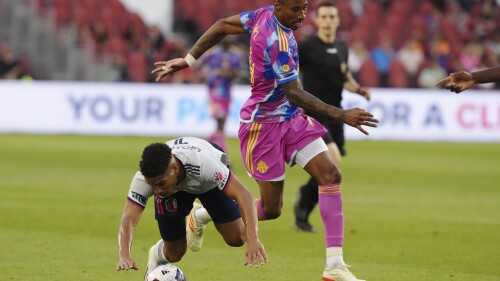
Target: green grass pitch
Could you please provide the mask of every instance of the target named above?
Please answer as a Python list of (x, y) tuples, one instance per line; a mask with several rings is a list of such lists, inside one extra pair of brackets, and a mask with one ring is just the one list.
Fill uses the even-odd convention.
[[(500, 144), (431, 143), (352, 141), (347, 144), (348, 155), (342, 164), (345, 228), (344, 257), (358, 277), (372, 281), (467, 281), (474, 280), (489, 281), (500, 280)], [(166, 138), (62, 136), (0, 135), (0, 280), (142, 280), (148, 249), (159, 237), (152, 204), (148, 205), (134, 236), (133, 256), (140, 266), (138, 271), (116, 272), (117, 252), (117, 228), (131, 179), (138, 166), (139, 157), (145, 145)], [(269, 263), (258, 269), (243, 267), (244, 248), (227, 247), (212, 225), (208, 226), (203, 248), (196, 254), (188, 251), (178, 266), (184, 271), (189, 281), (234, 280), (320, 280), (325, 262), (324, 233), (308, 234), (292, 230), (292, 210), (297, 189), (308, 177), (299, 167), (293, 167), (286, 172), (283, 215), (277, 220), (260, 223), (260, 236), (269, 257)], [(245, 174), (236, 140), (231, 138), (229, 151), (233, 170), (254, 194), (258, 196), (257, 185)], [(317, 230), (323, 228), (316, 208), (311, 219)]]

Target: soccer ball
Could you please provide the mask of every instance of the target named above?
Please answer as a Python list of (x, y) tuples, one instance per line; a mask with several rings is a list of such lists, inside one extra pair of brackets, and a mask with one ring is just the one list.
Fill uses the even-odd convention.
[(183, 272), (176, 266), (172, 264), (163, 264), (158, 266), (148, 274), (147, 279), (147, 281), (186, 281), (186, 279)]

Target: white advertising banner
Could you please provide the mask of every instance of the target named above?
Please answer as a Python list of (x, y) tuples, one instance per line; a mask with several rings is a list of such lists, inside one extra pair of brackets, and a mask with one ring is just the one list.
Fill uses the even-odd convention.
[[(206, 137), (215, 130), (215, 122), (211, 117), (207, 98), (208, 92), (205, 85), (153, 84), (111, 83), (38, 82), (0, 81), (0, 133), (74, 134), (105, 135), (195, 136)], [(381, 122), (378, 128), (367, 128), (371, 136), (365, 136), (355, 129), (348, 127), (345, 135), (349, 139), (424, 141), (500, 142), (500, 93), (493, 91), (474, 91), (470, 90), (459, 95), (443, 90), (372, 89), (372, 99), (369, 103), (357, 95), (345, 93), (343, 104), (344, 108), (359, 107), (364, 108), (373, 113)], [(239, 110), (249, 95), (249, 86), (236, 85), (234, 89), (230, 115), (227, 120), (226, 131), (229, 136), (237, 136)]]
[(446, 90), (386, 89), (372, 89), (372, 101), (367, 102), (357, 95), (344, 94), (343, 108), (361, 107), (374, 114), (380, 122), (378, 128), (369, 129), (370, 136), (366, 137), (358, 133), (356, 129), (350, 128), (346, 129), (346, 138), (351, 139), (358, 139), (362, 138), (380, 140), (432, 141), (483, 142), (500, 142), (500, 91), (477, 91), (469, 90), (458, 95)]

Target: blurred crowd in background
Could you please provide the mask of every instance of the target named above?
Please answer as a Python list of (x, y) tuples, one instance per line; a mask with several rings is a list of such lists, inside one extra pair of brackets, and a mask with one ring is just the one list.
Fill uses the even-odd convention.
[(12, 49), (9, 45), (4, 42), (0, 42), (0, 78), (5, 79), (20, 79), (22, 76), (22, 72), (26, 71), (27, 67), (22, 65), (20, 58), (15, 55)]
[[(472, 71), (500, 64), (500, 1), (490, 0), (349, 0), (336, 0), (341, 18), (341, 25), (338, 31), (338, 38), (347, 42), (350, 49), (349, 58), (349, 68), (361, 84), (368, 87), (389, 87), (432, 88), (438, 79), (458, 70)], [(53, 16), (58, 28), (69, 26), (76, 29), (79, 47), (91, 49), (95, 55), (95, 61), (109, 61), (118, 72), (118, 81), (142, 82), (154, 82), (150, 72), (155, 61), (184, 57), (195, 40), (217, 19), (244, 11), (249, 11), (273, 2), (268, 0), (238, 1), (230, 0), (174, 1), (174, 32), (166, 37), (157, 26), (148, 26), (138, 14), (129, 11), (117, 0), (98, 1), (94, 0), (35, 0), (40, 17)], [(34, 79), (45, 79), (30, 72), (30, 57), (15, 52), (6, 41), (0, 41), (0, 79), (20, 79), (33, 76)], [(165, 83), (204, 83), (207, 75), (195, 66), (168, 77)], [(315, 5), (321, 0), (309, 0), (309, 12), (303, 26), (294, 33), (299, 42), (316, 33), (312, 21)], [(245, 60), (248, 55), (248, 36), (234, 36), (231, 41), (234, 50), (240, 52)], [(500, 88), (498, 84), (484, 84), (482, 88)], [(248, 83), (248, 79), (240, 78), (236, 83)]]

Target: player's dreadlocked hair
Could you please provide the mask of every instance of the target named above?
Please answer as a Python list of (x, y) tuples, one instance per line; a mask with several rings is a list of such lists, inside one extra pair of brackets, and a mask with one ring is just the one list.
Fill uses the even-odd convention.
[(143, 151), (142, 155), (142, 159), (139, 164), (140, 170), (142, 174), (146, 177), (155, 177), (165, 172), (171, 160), (172, 156), (172, 152), (170, 147), (165, 143), (152, 143), (146, 147)]

